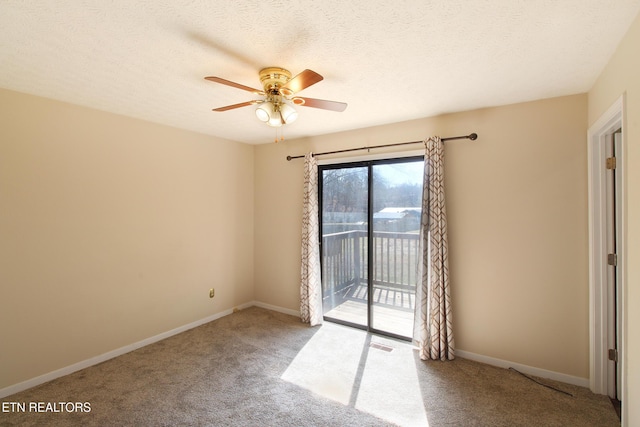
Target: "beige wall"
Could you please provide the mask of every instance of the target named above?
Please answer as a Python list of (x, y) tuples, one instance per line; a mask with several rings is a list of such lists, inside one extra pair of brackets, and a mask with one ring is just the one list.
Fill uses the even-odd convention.
[[(257, 300), (295, 310), (298, 306), (300, 220), (302, 191), (302, 160), (285, 161), (285, 156), (350, 147), (418, 140), (430, 135), (452, 136), (478, 132), (477, 142), (460, 141), (446, 142), (446, 177), (450, 238), (450, 262), (457, 349), (588, 379), (588, 321), (587, 154), (586, 147), (587, 95), (578, 95), (494, 108), (490, 108), (335, 134), (255, 147), (255, 231), (255, 279)], [(419, 150), (419, 146), (409, 146), (407, 150)]]
[[(253, 299), (253, 147), (41, 98), (0, 90), (0, 333), (0, 389), (205, 318)], [(216, 297), (211, 301), (207, 290), (216, 287)]]
[(626, 94), (625, 134), (624, 167), (627, 189), (625, 196), (626, 207), (627, 245), (625, 301), (626, 305), (626, 317), (624, 321), (626, 332), (626, 345), (624, 349), (627, 371), (623, 420), (630, 426), (640, 425), (640, 406), (627, 403), (640, 401), (640, 327), (640, 253), (640, 173), (640, 54), (640, 14), (628, 32), (588, 95), (589, 105), (589, 125), (594, 124), (598, 119), (622, 94)]
[[(445, 136), (479, 132), (479, 141), (447, 142), (447, 181), (451, 237), (451, 263), (458, 349), (585, 378), (588, 374), (588, 346), (586, 212), (586, 96), (574, 96), (461, 113), (307, 139), (253, 147), (9, 91), (0, 91), (0, 103), (4, 106), (0, 133), (0, 233), (0, 281), (4, 298), (0, 299), (0, 332), (3, 344), (0, 365), (0, 389), (175, 328), (252, 300), (298, 310), (298, 295), (302, 160), (285, 161), (288, 154), (420, 139), (433, 133)], [(216, 299), (208, 300), (208, 288), (216, 287)]]

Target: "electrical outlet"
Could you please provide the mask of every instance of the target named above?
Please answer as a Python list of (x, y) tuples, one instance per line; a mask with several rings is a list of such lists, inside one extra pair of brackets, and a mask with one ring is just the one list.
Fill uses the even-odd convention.
[(214, 298), (215, 294), (215, 289), (213, 288), (211, 288), (209, 292), (209, 296), (210, 298)]

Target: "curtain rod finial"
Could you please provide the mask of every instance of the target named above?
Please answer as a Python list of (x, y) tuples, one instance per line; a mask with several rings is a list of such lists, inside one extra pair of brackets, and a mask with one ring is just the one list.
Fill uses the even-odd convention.
[(476, 133), (472, 133), (467, 137), (471, 140), (476, 140), (478, 136)]

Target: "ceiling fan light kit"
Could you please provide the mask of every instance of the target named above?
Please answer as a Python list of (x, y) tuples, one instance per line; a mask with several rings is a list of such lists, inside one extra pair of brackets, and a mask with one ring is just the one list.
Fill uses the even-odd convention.
[(294, 108), (287, 104), (281, 104), (280, 108), (280, 112), (282, 116), (282, 119), (287, 123), (291, 123), (297, 119), (298, 115), (297, 111)]
[(297, 119), (298, 115), (297, 111), (284, 100), (282, 96), (278, 95), (268, 95), (266, 101), (260, 102), (255, 111), (257, 118), (261, 121), (273, 127), (279, 127), (285, 124), (289, 124), (293, 122)]
[(322, 80), (322, 76), (311, 70), (307, 69), (292, 78), (291, 74), (288, 70), (278, 67), (268, 67), (261, 70), (258, 74), (264, 90), (256, 89), (215, 76), (205, 77), (207, 80), (251, 92), (265, 98), (258, 100), (254, 100), (213, 109), (213, 111), (221, 112), (252, 105), (259, 104), (255, 111), (257, 118), (268, 125), (274, 127), (279, 127), (283, 125), (292, 123), (298, 118), (298, 113), (290, 104), (341, 112), (347, 108), (347, 103), (310, 98), (304, 98), (293, 95)]
[(289, 105), (283, 102), (265, 101), (258, 106), (255, 111), (257, 117), (261, 121), (272, 127), (279, 127), (285, 124), (289, 124), (296, 120), (298, 115), (297, 111)]

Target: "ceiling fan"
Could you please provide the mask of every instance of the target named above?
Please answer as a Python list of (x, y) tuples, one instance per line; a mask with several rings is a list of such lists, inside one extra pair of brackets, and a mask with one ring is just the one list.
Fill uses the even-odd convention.
[(324, 79), (321, 75), (311, 70), (307, 69), (292, 78), (291, 74), (288, 70), (278, 67), (270, 67), (260, 70), (259, 75), (263, 88), (262, 90), (257, 89), (214, 76), (205, 77), (206, 80), (226, 85), (250, 92), (264, 98), (216, 108), (212, 111), (221, 112), (252, 105), (260, 105), (256, 110), (257, 118), (270, 126), (277, 127), (293, 122), (297, 118), (298, 114), (292, 105), (310, 107), (340, 112), (344, 111), (348, 107), (346, 103), (296, 96), (297, 93)]

